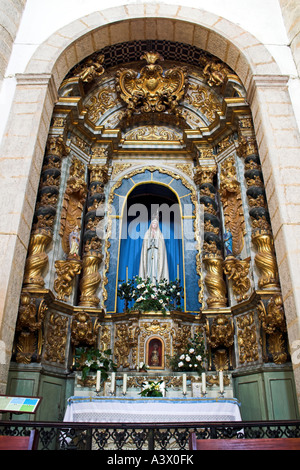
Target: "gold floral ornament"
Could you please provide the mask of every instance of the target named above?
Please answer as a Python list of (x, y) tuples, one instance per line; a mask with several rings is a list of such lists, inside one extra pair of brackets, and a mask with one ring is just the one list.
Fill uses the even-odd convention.
[(140, 73), (131, 69), (122, 69), (117, 72), (117, 84), (116, 88), (120, 95), (121, 99), (127, 103), (127, 118), (131, 117), (133, 113), (138, 112), (146, 113), (153, 112), (162, 112), (169, 111), (179, 117), (180, 113), (178, 109), (178, 105), (180, 100), (184, 95), (187, 77), (187, 72), (185, 68), (181, 67), (170, 68), (164, 72), (162, 67), (155, 63), (159, 60), (163, 60), (159, 53), (151, 52), (147, 52), (140, 58), (147, 60), (147, 65), (141, 69)]
[(227, 77), (230, 72), (229, 68), (223, 63), (214, 59), (210, 59), (204, 56), (200, 61), (204, 67), (203, 73), (207, 80), (208, 85), (212, 87), (213, 86), (219, 86), (225, 83)]
[(94, 80), (99, 77), (103, 74), (105, 70), (103, 66), (102, 65), (104, 61), (104, 55), (100, 54), (94, 59), (94, 60), (90, 58), (85, 61), (81, 69), (74, 71), (77, 75), (83, 82), (88, 83), (92, 82)]

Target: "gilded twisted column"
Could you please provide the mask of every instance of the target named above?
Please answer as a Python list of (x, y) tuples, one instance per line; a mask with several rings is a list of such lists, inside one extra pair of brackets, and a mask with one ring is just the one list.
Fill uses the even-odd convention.
[(23, 287), (29, 287), (32, 289), (38, 289), (44, 287), (44, 280), (42, 274), (48, 262), (48, 256), (46, 253), (46, 248), (50, 243), (52, 239), (52, 234), (45, 230), (43, 234), (42, 232), (33, 233), (31, 237), (28, 251), (28, 255), (26, 260)]
[(43, 272), (48, 262), (48, 257), (46, 250), (52, 239), (53, 226), (55, 219), (61, 171), (61, 164), (63, 156), (68, 155), (69, 149), (65, 144), (61, 136), (48, 138), (47, 149), (42, 170), (41, 179), (35, 213), (33, 222), (33, 226), (26, 263), (23, 287), (27, 289), (37, 289), (44, 286)]
[(101, 277), (99, 273), (99, 269), (102, 258), (102, 255), (89, 251), (83, 256), (82, 277), (80, 283), (80, 289), (81, 293), (79, 305), (82, 306), (93, 307), (97, 307), (99, 303), (99, 299), (96, 295), (96, 292), (101, 280)]
[(68, 154), (69, 149), (65, 144), (62, 137), (58, 136), (48, 139), (42, 170), (38, 196), (33, 222), (32, 230), (25, 267), (23, 286), (20, 301), (16, 332), (14, 349), (16, 362), (23, 363), (39, 362), (41, 359), (41, 352), (44, 341), (43, 332), (43, 323), (47, 307), (47, 303), (41, 290), (45, 285), (43, 274), (48, 262), (48, 256), (46, 251), (52, 240), (54, 223), (56, 214), (56, 209), (59, 191), (62, 158)]
[(90, 175), (90, 179), (89, 194), (87, 204), (87, 213), (85, 219), (84, 249), (83, 259), (82, 274), (79, 287), (81, 292), (79, 306), (97, 307), (100, 300), (96, 293), (101, 280), (99, 270), (102, 259), (102, 250), (103, 228), (104, 211), (103, 210), (105, 197), (104, 194), (104, 186), (108, 180), (107, 169), (107, 165), (89, 165)]
[(225, 282), (223, 278), (223, 257), (216, 252), (212, 253), (206, 253), (203, 258), (207, 273), (206, 272), (205, 282), (209, 295), (207, 299), (207, 304), (209, 308), (219, 308), (227, 306), (226, 290), (226, 286)]
[(253, 229), (252, 234), (252, 240), (257, 250), (255, 258), (255, 262), (260, 274), (258, 285), (261, 289), (279, 289), (279, 278), (269, 214), (265, 194), (263, 177), (251, 120), (245, 119), (240, 122), (240, 133), (238, 154), (245, 159), (245, 176), (247, 187), (247, 197), (250, 208), (249, 212)]
[(207, 305), (210, 308), (219, 308), (227, 305), (226, 290), (226, 285), (223, 278), (223, 258), (221, 252), (221, 241), (219, 237), (220, 231), (220, 221), (217, 215), (218, 211), (218, 206), (216, 202), (216, 190), (213, 183), (214, 177), (217, 171), (216, 165), (199, 165), (195, 168), (194, 177), (195, 183), (199, 186), (200, 194), (200, 202), (204, 207), (204, 238), (203, 249), (204, 253), (203, 258), (206, 270), (205, 284), (208, 292)]
[(257, 249), (257, 253), (255, 257), (255, 262), (261, 274), (258, 284), (261, 289), (279, 289), (279, 281), (278, 272), (274, 249), (274, 242), (271, 233), (266, 230), (258, 230), (253, 233), (252, 239)]

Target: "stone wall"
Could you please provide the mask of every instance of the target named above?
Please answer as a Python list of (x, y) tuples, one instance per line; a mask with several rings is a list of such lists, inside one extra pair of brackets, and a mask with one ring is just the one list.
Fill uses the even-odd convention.
[(0, 70), (0, 89), (2, 82), (11, 54), (13, 46), (21, 19), (22, 14), (26, 4), (26, 0), (0, 0)]

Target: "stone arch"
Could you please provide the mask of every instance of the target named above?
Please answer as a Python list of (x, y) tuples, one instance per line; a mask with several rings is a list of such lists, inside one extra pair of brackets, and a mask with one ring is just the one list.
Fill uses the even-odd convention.
[[(10, 233), (13, 226), (13, 235), (6, 236), (5, 244), (10, 247), (3, 260), (3, 266), (10, 267), (3, 274), (3, 307), (0, 319), (1, 325), (1, 337), (6, 339), (6, 352), (9, 357), (12, 342), (24, 267), (41, 167), (53, 105), (57, 96), (57, 90), (67, 72), (77, 63), (85, 57), (104, 46), (126, 40), (150, 37), (165, 38), (196, 45), (226, 62), (239, 76), (247, 91), (253, 117), (274, 234), (274, 238), (291, 343), (299, 337), (300, 291), (294, 283), (299, 276), (297, 259), (299, 252), (295, 242), (295, 231), (300, 223), (300, 205), (287, 199), (287, 184), (295, 182), (299, 169), (297, 160), (300, 144), (298, 132), (287, 87), (288, 77), (282, 75), (278, 66), (264, 45), (247, 31), (223, 18), (203, 10), (181, 6), (142, 4), (122, 6), (96, 12), (79, 19), (55, 32), (49, 39), (39, 46), (29, 62), (24, 73), (17, 76), (16, 91), (1, 151), (6, 171), (2, 189), (8, 203), (3, 218), (3, 233)], [(27, 101), (32, 113), (21, 112), (18, 104)], [(15, 197), (16, 181), (18, 181), (18, 198)], [(284, 130), (281, 124), (282, 115), (285, 121)]]
[(166, 8), (160, 5), (153, 11), (153, 5), (129, 5), (96, 12), (75, 21), (57, 31), (36, 50), (26, 68), (25, 73), (52, 73), (58, 88), (67, 72), (77, 63), (97, 50), (109, 45), (131, 40), (148, 39), (167, 39), (194, 45), (211, 53), (229, 65), (237, 74), (247, 89), (252, 75), (278, 75), (280, 71), (275, 61), (267, 49), (253, 35), (227, 20), (214, 14), (198, 9), (187, 7), (179, 7), (170, 5)]

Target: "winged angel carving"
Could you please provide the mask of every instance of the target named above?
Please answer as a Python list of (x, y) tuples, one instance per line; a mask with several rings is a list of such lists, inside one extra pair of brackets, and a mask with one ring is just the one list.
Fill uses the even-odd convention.
[(133, 113), (138, 112), (144, 113), (169, 111), (179, 117), (180, 113), (178, 106), (180, 100), (184, 95), (187, 79), (187, 72), (186, 68), (177, 66), (164, 72), (162, 67), (156, 64), (157, 60), (163, 60), (159, 53), (151, 52), (147, 52), (140, 58), (147, 60), (147, 65), (138, 72), (132, 69), (122, 69), (117, 72), (116, 76), (118, 81), (116, 88), (120, 95), (121, 99), (127, 103), (127, 108), (126, 112), (127, 118), (131, 117)]

